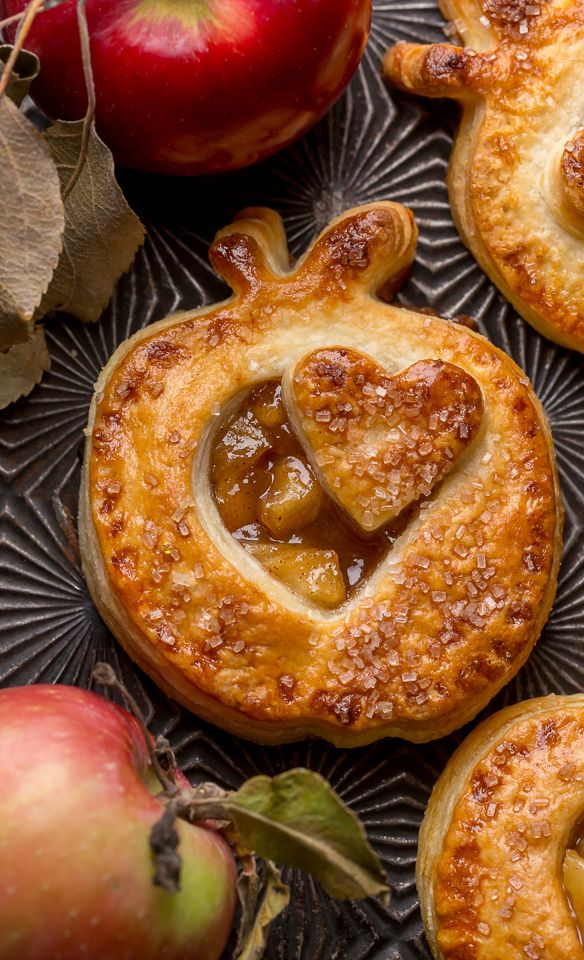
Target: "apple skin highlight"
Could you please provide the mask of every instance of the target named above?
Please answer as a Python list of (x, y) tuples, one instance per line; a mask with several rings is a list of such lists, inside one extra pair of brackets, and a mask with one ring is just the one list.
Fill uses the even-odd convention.
[(235, 903), (235, 863), (227, 845), (217, 832), (178, 821), (182, 863), (180, 892), (173, 894), (153, 885), (153, 860), (149, 845), (149, 831), (161, 815), (162, 806), (152, 793), (161, 789), (148, 770), (148, 753), (138, 723), (124, 711), (92, 693), (66, 686), (33, 685), (0, 690), (0, 862), (0, 937), (2, 960), (153, 960), (218, 960), (230, 933)]
[[(367, 40), (371, 15), (371, 0), (130, 0), (85, 0), (97, 101), (96, 126), (118, 163), (148, 171), (180, 175), (220, 172), (246, 166), (279, 150), (301, 136), (326, 112), (348, 83), (361, 58)], [(81, 61), (75, 0), (68, 0), (38, 15), (27, 38), (27, 47), (40, 57), (42, 69), (31, 90), (34, 100), (51, 118), (78, 119), (85, 113), (86, 97)], [(23, 10), (27, 0), (0, 0), (0, 13), (5, 18)]]

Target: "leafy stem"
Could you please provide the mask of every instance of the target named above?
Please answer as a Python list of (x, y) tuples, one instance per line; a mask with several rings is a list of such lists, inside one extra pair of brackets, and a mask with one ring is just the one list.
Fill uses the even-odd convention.
[[(150, 845), (154, 860), (154, 883), (172, 894), (180, 890), (179, 818), (192, 823), (213, 821), (213, 825), (231, 844), (242, 865), (238, 886), (242, 912), (237, 952), (238, 960), (258, 960), (262, 957), (270, 924), (288, 904), (290, 891), (281, 879), (277, 864), (300, 868), (311, 874), (331, 896), (341, 899), (358, 899), (370, 896), (388, 896), (389, 890), (381, 863), (371, 847), (362, 824), (320, 775), (300, 767), (272, 777), (256, 775), (235, 791), (227, 791), (212, 783), (184, 789), (175, 782), (174, 793), (165, 792), (159, 797), (163, 808), (159, 819), (151, 828)], [(96, 679), (118, 689), (134, 713), (138, 707), (120, 683), (111, 667), (100, 663), (94, 672)], [(256, 867), (258, 858), (263, 861), (265, 892), (258, 908), (259, 880)], [(144, 722), (138, 710), (137, 718), (144, 728)]]

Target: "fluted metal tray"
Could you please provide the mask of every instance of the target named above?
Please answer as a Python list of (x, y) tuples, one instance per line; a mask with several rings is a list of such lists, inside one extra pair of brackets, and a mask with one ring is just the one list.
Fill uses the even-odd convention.
[(124, 655), (101, 622), (88, 595), (80, 569), (75, 530), (82, 439), (93, 382), (115, 347), (131, 333), (176, 309), (199, 306), (225, 296), (225, 289), (208, 265), (206, 252), (215, 231), (245, 205), (272, 205), (283, 214), (294, 254), (301, 252), (314, 233), (345, 208), (374, 199), (395, 199), (413, 208), (421, 231), (416, 267), (400, 298), (416, 305), (430, 305), (443, 315), (472, 314), (493, 342), (507, 351), (529, 374), (550, 420), (556, 444), (566, 509), (565, 548), (557, 599), (547, 627), (528, 664), (488, 709), (528, 696), (584, 689), (584, 359), (543, 339), (521, 320), (487, 280), (459, 240), (451, 220), (444, 175), (457, 116), (452, 107), (388, 93), (379, 69), (384, 51), (394, 40), (443, 41), (443, 21), (432, 0), (375, 0), (372, 35), (363, 62), (349, 89), (333, 110), (301, 143), (255, 168), (211, 180), (179, 180), (123, 174), (126, 194), (148, 224), (148, 239), (102, 321), (92, 328), (64, 318), (47, 325), (53, 367), (29, 398), (14, 405), (1, 418), (0, 435), (0, 683), (61, 682), (88, 686), (93, 663), (104, 658), (118, 669), (151, 719), (153, 731), (167, 733), (182, 767), (192, 780), (213, 778), (229, 787), (258, 772), (275, 773), (297, 764), (322, 772), (364, 821), (392, 881), (394, 898), (388, 909), (375, 902), (333, 904), (313, 882), (291, 873), (294, 900), (271, 937), (270, 960), (418, 960), (428, 958), (414, 881), (417, 833), (434, 780), (462, 734), (422, 747), (391, 740), (348, 752), (315, 741), (276, 749), (236, 741), (171, 703)]

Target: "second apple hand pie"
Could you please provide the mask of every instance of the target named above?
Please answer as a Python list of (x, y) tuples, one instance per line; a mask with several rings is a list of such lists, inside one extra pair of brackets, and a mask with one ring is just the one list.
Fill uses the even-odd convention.
[(407, 91), (427, 96), (455, 98), (462, 106), (462, 116), (451, 159), (448, 178), (451, 207), (460, 234), (485, 271), (521, 315), (546, 337), (584, 353), (584, 93), (582, 65), (584, 61), (584, 8), (580, 0), (553, 3), (522, 0), (441, 0), (440, 7), (465, 45), (397, 43), (386, 55), (384, 70), (390, 82)]
[(213, 265), (235, 290), (227, 302), (174, 316), (143, 330), (120, 346), (100, 376), (91, 410), (82, 485), (80, 528), (84, 567), (91, 592), (106, 622), (131, 655), (169, 693), (202, 716), (239, 735), (276, 743), (316, 734), (342, 745), (362, 744), (390, 734), (421, 741), (441, 736), (470, 719), (524, 663), (547, 617), (554, 594), (561, 541), (561, 510), (549, 427), (527, 379), (508, 356), (465, 327), (388, 305), (378, 295), (395, 291), (413, 259), (417, 232), (410, 212), (395, 203), (376, 203), (348, 211), (328, 226), (291, 270), (281, 220), (270, 210), (248, 210), (218, 234), (210, 253)]

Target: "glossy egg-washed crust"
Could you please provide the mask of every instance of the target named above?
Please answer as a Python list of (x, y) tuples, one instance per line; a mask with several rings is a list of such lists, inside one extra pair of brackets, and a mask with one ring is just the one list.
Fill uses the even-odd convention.
[(297, 435), (304, 444), (306, 453), (323, 486), (360, 530), (369, 533), (382, 527), (424, 496), (451, 471), (474, 440), (482, 422), (484, 401), (477, 381), (458, 367), (436, 360), (419, 361), (406, 370), (392, 376), (363, 354), (343, 348), (329, 348), (312, 352), (287, 374), (283, 382), (284, 395)]
[(384, 70), (389, 81), (407, 91), (431, 97), (449, 97), (461, 102), (462, 118), (449, 167), (449, 191), (454, 217), (463, 239), (485, 271), (525, 319), (547, 337), (579, 351), (584, 351), (584, 82), (584, 1), (574, 0), (552, 3), (529, 0), (441, 0), (440, 7), (464, 45), (399, 43), (387, 53)]
[[(283, 742), (316, 734), (340, 745), (358, 745), (390, 734), (421, 741), (441, 736), (473, 717), (524, 663), (549, 613), (555, 590), (561, 540), (561, 510), (550, 430), (528, 380), (509, 357), (466, 327), (386, 304), (376, 294), (395, 290), (413, 260), (417, 232), (411, 212), (389, 201), (352, 209), (329, 225), (291, 271), (282, 220), (270, 210), (250, 209), (219, 233), (209, 253), (213, 265), (235, 291), (231, 299), (217, 305), (176, 315), (145, 329), (120, 346), (99, 377), (90, 413), (82, 484), (80, 527), (84, 567), (92, 595), (106, 622), (133, 658), (170, 694), (203, 717), (239, 735), (265, 742)], [(428, 357), (461, 367), (480, 385), (485, 409), (475, 441), (426, 501), (364, 587), (342, 607), (326, 612), (289, 591), (234, 540), (221, 523), (210, 489), (209, 458), (217, 423), (255, 383), (281, 377), (309, 351), (334, 345), (362, 351), (392, 374)]]
[(584, 950), (562, 881), (562, 865), (566, 848), (574, 842), (584, 809), (584, 695), (540, 698), (520, 703), (495, 714), (475, 729), (454, 754), (434, 788), (420, 834), (417, 867), (417, 881), (428, 940), (436, 960), (584, 960)]

